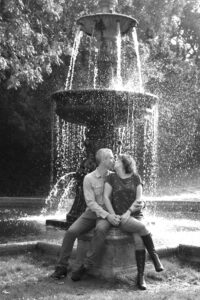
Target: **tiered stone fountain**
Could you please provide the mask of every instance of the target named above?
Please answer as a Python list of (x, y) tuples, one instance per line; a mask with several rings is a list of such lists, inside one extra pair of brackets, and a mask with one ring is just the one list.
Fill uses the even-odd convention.
[[(127, 151), (135, 156), (140, 172), (146, 182), (155, 172), (155, 151), (156, 147), (155, 124), (155, 115), (157, 104), (157, 97), (144, 93), (143, 89), (140, 85), (139, 92), (130, 92), (122, 89), (123, 78), (120, 73), (121, 70), (120, 61), (116, 51), (121, 52), (121, 44), (117, 45), (117, 38), (127, 34), (137, 26), (137, 21), (133, 18), (125, 15), (114, 13), (116, 4), (116, 1), (104, 1), (99, 2), (101, 12), (96, 14), (84, 16), (77, 20), (77, 24), (81, 31), (95, 40), (98, 54), (96, 63), (98, 72), (96, 72), (95, 84), (93, 88), (87, 89), (76, 90), (69, 88), (66, 90), (54, 93), (52, 97), (56, 104), (56, 114), (67, 123), (85, 128), (85, 141), (84, 143), (87, 156), (77, 169), (75, 176), (77, 179), (76, 196), (71, 209), (67, 216), (66, 228), (70, 226), (85, 209), (85, 203), (82, 190), (82, 181), (86, 173), (93, 170), (95, 167), (94, 155), (99, 148), (106, 147), (113, 149), (115, 153), (122, 150)], [(132, 240), (129, 236), (123, 234), (113, 229), (107, 239), (108, 248), (105, 252), (103, 266), (101, 265), (101, 271), (110, 275), (108, 268), (113, 272), (125, 267), (129, 268), (134, 265), (134, 254)], [(79, 240), (78, 254), (79, 260), (87, 246), (85, 245), (91, 239), (90, 235)], [(118, 89), (109, 88), (113, 77), (117, 78)], [(47, 225), (59, 225), (57, 221), (47, 220)], [(119, 133), (123, 131), (123, 138)], [(123, 262), (120, 257), (125, 257)], [(111, 262), (115, 263), (115, 267)], [(118, 244), (116, 247), (116, 240)], [(113, 258), (111, 261), (111, 254)]]

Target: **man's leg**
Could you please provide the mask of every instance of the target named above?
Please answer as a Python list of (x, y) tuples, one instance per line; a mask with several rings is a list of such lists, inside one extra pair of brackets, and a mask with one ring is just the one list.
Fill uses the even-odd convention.
[(95, 227), (96, 221), (96, 214), (88, 210), (87, 210), (74, 222), (66, 232), (63, 241), (62, 245), (58, 262), (55, 271), (51, 276), (51, 277), (56, 278), (58, 279), (66, 276), (67, 274), (68, 260), (71, 254), (75, 240), (77, 237), (84, 233), (89, 231), (90, 230), (94, 227)]
[(103, 249), (105, 244), (105, 239), (109, 230), (110, 229), (112, 225), (105, 219), (102, 219), (98, 218), (96, 222), (96, 226), (94, 230), (94, 234), (92, 239), (91, 242), (91, 247), (88, 252), (85, 261), (84, 265), (89, 268), (94, 265), (102, 252)]
[(82, 276), (86, 273), (88, 269), (94, 265), (102, 252), (103, 251), (105, 239), (109, 229), (111, 228), (111, 224), (105, 219), (102, 219), (98, 218), (96, 222), (96, 226), (94, 232), (93, 238), (92, 238), (89, 251), (87, 252), (87, 256), (85, 260), (83, 265), (80, 266), (80, 268), (73, 272), (72, 275), (71, 280), (76, 281), (80, 280)]

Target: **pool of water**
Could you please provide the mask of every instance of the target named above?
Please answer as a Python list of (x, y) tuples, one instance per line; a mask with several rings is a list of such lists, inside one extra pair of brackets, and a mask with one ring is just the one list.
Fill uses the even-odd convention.
[[(42, 240), (50, 242), (61, 242), (64, 232), (56, 228), (46, 227), (45, 223), (47, 217), (43, 216), (39, 209), (1, 209), (0, 214), (0, 243), (7, 243), (15, 241), (17, 242), (25, 241)], [(56, 217), (54, 215), (49, 217)]]
[[(58, 213), (46, 216), (41, 214), (40, 210), (28, 209), (4, 209), (0, 211), (0, 243), (7, 243), (15, 241), (27, 241), (40, 240), (48, 242), (61, 243), (65, 231), (51, 227), (45, 225), (47, 219), (55, 219), (64, 220), (66, 213)], [(145, 213), (145, 219), (148, 226), (153, 235), (156, 246), (176, 246), (180, 244), (187, 244), (200, 245), (199, 235), (200, 227), (200, 220), (198, 212), (173, 212), (153, 210), (147, 210)]]
[(199, 213), (197, 212), (185, 211), (187, 212), (181, 211), (176, 212), (162, 211), (147, 211), (145, 218), (157, 244), (159, 245), (163, 245), (171, 247), (177, 246), (181, 244), (200, 245), (199, 233), (200, 229), (200, 222)]

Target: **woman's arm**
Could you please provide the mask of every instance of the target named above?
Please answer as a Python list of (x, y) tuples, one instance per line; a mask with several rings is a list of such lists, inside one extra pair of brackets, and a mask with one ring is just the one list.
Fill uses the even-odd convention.
[(112, 186), (108, 183), (106, 182), (104, 186), (104, 191), (103, 198), (105, 205), (107, 209), (110, 214), (115, 214), (115, 212), (112, 206), (110, 199), (112, 191)]
[(131, 205), (129, 209), (131, 213), (132, 212), (137, 211), (142, 209), (144, 206), (144, 202), (140, 199), (142, 199), (142, 186), (140, 183), (137, 187), (136, 192), (136, 198), (132, 205)]
[(137, 187), (136, 192), (136, 201), (141, 201), (142, 195), (142, 186), (140, 183)]
[(130, 217), (132, 213), (138, 211), (142, 209), (144, 205), (143, 202), (142, 200), (141, 202), (142, 194), (142, 186), (140, 183), (137, 187), (136, 192), (136, 198), (132, 205), (129, 208), (122, 216), (122, 221), (124, 221), (124, 222)]

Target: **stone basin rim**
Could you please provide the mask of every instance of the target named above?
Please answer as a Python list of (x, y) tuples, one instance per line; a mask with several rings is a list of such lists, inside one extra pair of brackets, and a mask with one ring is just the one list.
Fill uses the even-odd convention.
[(97, 13), (93, 14), (90, 14), (82, 16), (78, 18), (77, 19), (77, 23), (80, 20), (87, 18), (92, 18), (106, 16), (119, 17), (123, 17), (121, 18), (125, 17), (127, 19), (134, 21), (138, 24), (138, 21), (134, 18), (131, 16), (123, 14), (117, 13)]
[[(58, 116), (68, 122), (81, 125), (88, 126), (88, 124), (96, 123), (98, 118), (98, 123), (105, 124), (108, 118), (114, 120), (116, 126), (124, 126), (127, 122), (127, 115), (129, 107), (134, 106), (134, 110), (136, 115), (138, 116), (134, 118), (141, 119), (143, 113), (146, 113), (146, 109), (149, 109), (149, 114), (153, 114), (153, 107), (159, 102), (158, 97), (149, 93), (138, 93), (121, 90), (120, 91), (103, 89), (81, 89), (77, 90), (63, 90), (55, 92), (51, 96), (53, 101), (55, 101), (56, 105), (55, 109)], [(114, 105), (114, 109), (111, 109), (111, 105)]]
[(80, 30), (84, 31), (87, 35), (92, 36), (93, 32), (93, 26), (87, 26), (87, 29), (84, 23), (88, 22), (92, 23), (91, 22), (95, 24), (104, 18), (108, 18), (108, 17), (116, 20), (116, 22), (121, 21), (120, 23), (121, 23), (126, 20), (127, 22), (128, 20), (129, 24), (127, 24), (121, 28), (121, 34), (124, 35), (128, 33), (131, 28), (136, 27), (137, 27), (138, 23), (138, 21), (134, 18), (130, 16), (122, 14), (114, 13), (98, 13), (94, 14), (91, 14), (80, 17), (76, 20), (77, 25), (83, 26), (84, 27)]
[(78, 95), (82, 93), (86, 93), (103, 94), (112, 94), (121, 95), (123, 94), (132, 96), (147, 97), (153, 98), (157, 100), (159, 100), (158, 96), (147, 92), (141, 93), (143, 92), (137, 92), (124, 90), (106, 89), (77, 89), (65, 90), (61, 89), (52, 93), (52, 96), (60, 94), (76, 94)]

